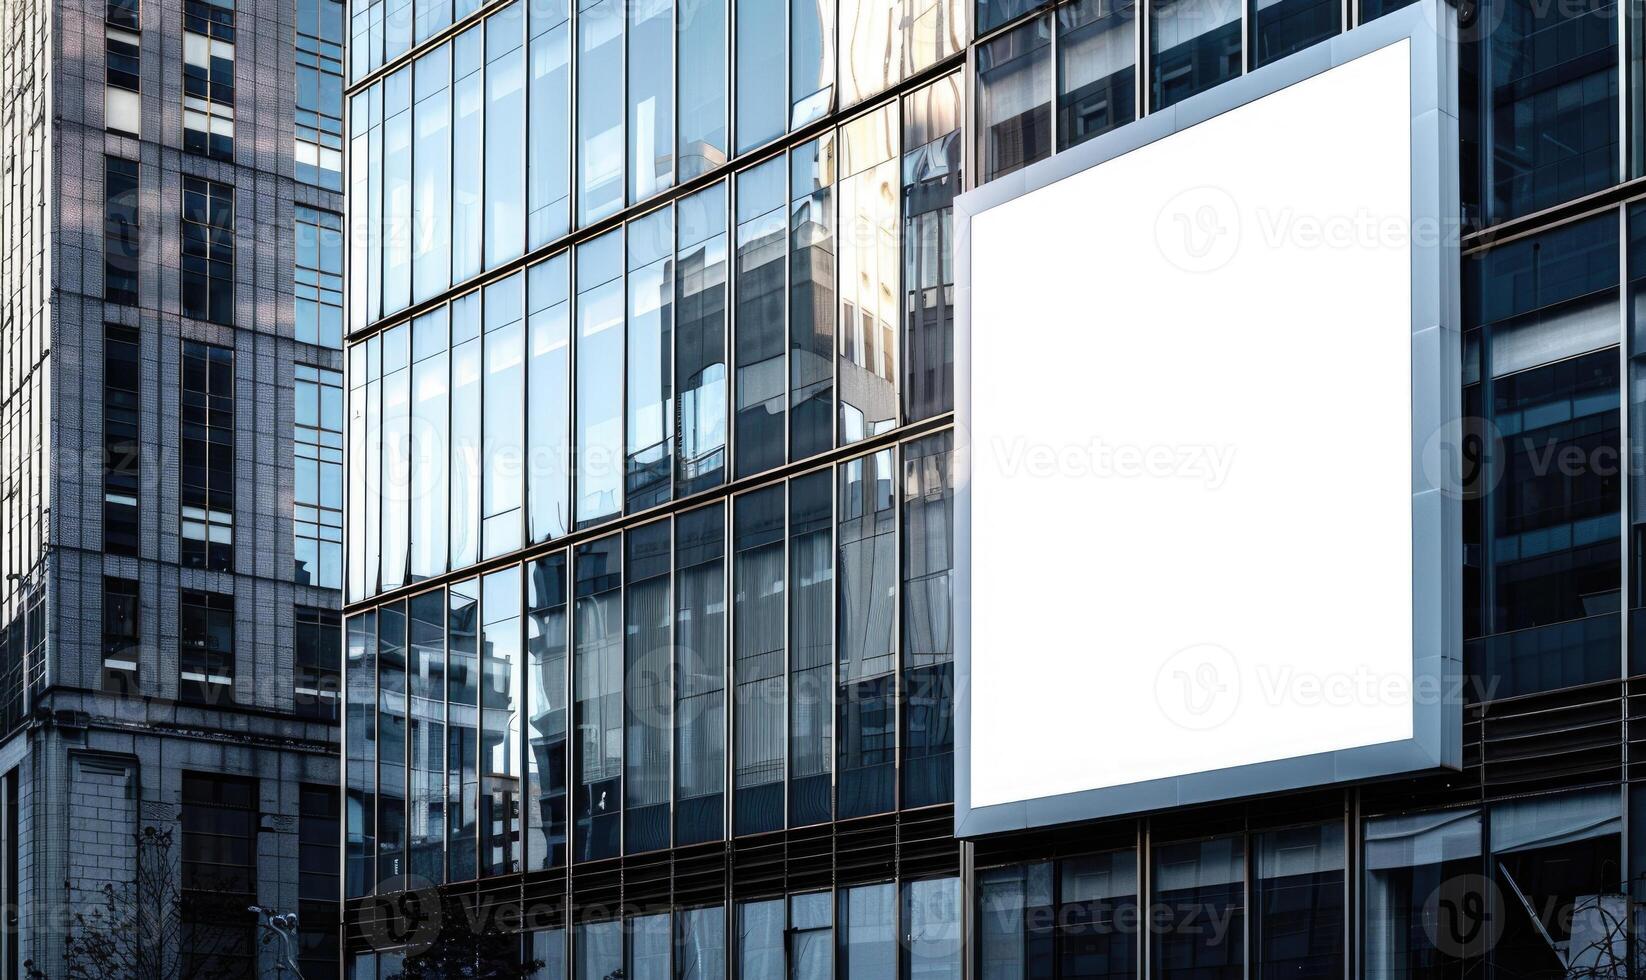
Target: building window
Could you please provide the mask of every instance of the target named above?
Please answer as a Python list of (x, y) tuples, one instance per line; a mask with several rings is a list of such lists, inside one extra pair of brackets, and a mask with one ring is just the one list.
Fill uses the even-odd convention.
[(295, 460), (294, 500), (295, 576), (298, 583), (339, 590), (342, 584), (343, 484), (343, 373), (300, 364), (295, 366), (294, 450)]
[(224, 776), (184, 772), (181, 790), (181, 887), (179, 915), (184, 976), (252, 976), (255, 956), (255, 918), (246, 910), (257, 903), (256, 847), (257, 789), (255, 781)]
[(340, 647), (342, 641), (339, 611), (299, 605), (294, 610), (293, 658), (295, 671), (294, 700), (296, 714), (332, 722), (338, 721), (341, 690)]
[(231, 186), (198, 178), (185, 177), (182, 228), (182, 310), (185, 316), (227, 325), (233, 324), (234, 294), (234, 192)]
[(339, 919), (339, 863), (340, 811), (338, 789), (333, 786), (304, 784), (299, 787), (298, 868), (298, 964), (305, 978), (337, 977), (339, 957), (338, 936), (334, 923)]
[(135, 5), (130, 10), (129, 18), (125, 17), (126, 11), (110, 3), (105, 27), (105, 129), (134, 138), (140, 137), (140, 44)]
[(137, 30), (140, 26), (140, 5), (139, 0), (107, 0), (105, 14), (105, 21), (112, 26)]
[(344, 6), (340, 0), (298, 0), (296, 36), (295, 171), (297, 180), (338, 192), (342, 192), (343, 102), (342, 57)]
[(138, 280), (139, 228), (138, 189), (139, 165), (136, 161), (112, 157), (105, 157), (105, 262), (104, 299), (111, 303), (136, 306), (139, 297)]
[(297, 205), (295, 209), (295, 338), (300, 341), (335, 348), (342, 347), (343, 329), (343, 229), (341, 215)]
[(184, 26), (184, 147), (186, 151), (226, 160), (233, 158), (235, 74), (235, 16), (233, 0), (185, 0)]
[(234, 675), (234, 598), (230, 596), (185, 590), (181, 593), (179, 615), (179, 665), (180, 677), (179, 694), (183, 700), (210, 703), (231, 701)]
[(138, 581), (105, 576), (103, 594), (103, 665), (102, 690), (124, 696), (138, 693), (140, 654), (140, 594)]
[(1286, 977), (1346, 976), (1344, 957), (1345, 886), (1345, 849), (1342, 823), (1328, 824), (1271, 831), (1253, 835), (1252, 851), (1254, 858), (1252, 902), (1256, 920), (1252, 933), (1252, 973), (1261, 980)]
[(103, 397), (104, 419), (104, 480), (103, 535), (104, 549), (107, 553), (136, 556), (139, 549), (139, 518), (141, 471), (140, 448), (141, 400), (139, 387), (141, 378), (140, 339), (136, 329), (112, 324), (105, 324)]
[(1051, 17), (1041, 16), (976, 47), (977, 76), (977, 158), (981, 168), (980, 182), (985, 182), (1045, 158), (1051, 153), (1053, 72), (1051, 53)]
[(233, 351), (225, 348), (188, 341), (183, 344), (180, 499), (181, 507), (181, 562), (186, 566), (228, 571), (233, 563), (233, 545), (235, 420)]
[(1150, 42), (1152, 58), (1152, 111), (1158, 111), (1239, 75), (1242, 70), (1242, 4), (1237, 0), (1151, 0)]
[[(1152, 917), (1164, 916), (1165, 929), (1152, 930), (1151, 977), (1156, 980), (1240, 980), (1244, 975), (1245, 937), (1245, 876), (1244, 837), (1237, 835), (1159, 846), (1154, 851)], [(1225, 929), (1192, 928), (1194, 923), (1226, 923)]]

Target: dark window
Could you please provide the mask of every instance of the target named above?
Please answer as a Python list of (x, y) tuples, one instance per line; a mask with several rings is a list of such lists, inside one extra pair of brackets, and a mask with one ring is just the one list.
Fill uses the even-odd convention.
[(184, 149), (190, 152), (227, 160), (233, 158), (235, 85), (235, 14), (233, 0), (184, 0)]
[(976, 0), (976, 27), (979, 34), (988, 32), (1042, 5), (1046, 0)]
[(135, 30), (140, 27), (140, 5), (139, 0), (107, 0), (105, 14), (105, 21), (111, 25)]
[(940, 433), (906, 445), (903, 468), (902, 640), (903, 644), (903, 807), (915, 807), (953, 801), (953, 671), (952, 614), (953, 522), (952, 433)]
[(1080, 0), (1058, 10), (1058, 149), (1075, 145), (1135, 119), (1134, 48), (1135, 6), (1128, 0)]
[(347, 656), (345, 721), (347, 809), (346, 891), (349, 899), (371, 894), (375, 884), (376, 784), (376, 612), (369, 611), (350, 618), (347, 624)]
[(785, 727), (784, 631), (785, 617), (785, 494), (781, 483), (737, 497), (734, 508), (733, 641), (735, 700), (733, 743), (736, 747), (734, 763), (734, 832), (739, 835), (780, 830), (784, 825)]
[(109, 554), (138, 555), (141, 473), (140, 446), (141, 408), (140, 382), (142, 376), (139, 333), (133, 328), (110, 324), (105, 326), (103, 395), (104, 405), (104, 443), (103, 534), (104, 550)]
[(233, 323), (234, 313), (235, 224), (234, 189), (228, 185), (192, 177), (185, 177), (182, 228), (182, 312), (187, 316), (227, 325)]
[(137, 162), (114, 157), (105, 157), (105, 264), (104, 297), (108, 302), (123, 305), (138, 305), (139, 210), (138, 193), (139, 166)]
[(183, 367), (180, 472), (179, 476), (181, 559), (185, 566), (227, 571), (233, 564), (235, 409), (233, 352), (228, 349), (186, 340), (183, 345)]
[(1152, 108), (1157, 111), (1239, 75), (1241, 68), (1242, 0), (1151, 0), (1150, 44), (1152, 49)]
[(296, 712), (301, 716), (334, 722), (338, 720), (341, 691), (340, 659), (341, 655), (341, 620), (338, 611), (299, 605), (295, 607), (293, 646), (295, 673), (294, 703)]
[(234, 662), (234, 598), (230, 596), (184, 590), (180, 600), (179, 695), (184, 700), (208, 703), (225, 703), (233, 700)]
[(839, 468), (837, 524), (838, 574), (838, 606), (837, 809), (842, 818), (885, 812), (895, 806), (894, 763), (896, 734), (894, 720), (895, 655), (894, 628), (896, 613), (892, 584), (897, 574), (894, 451), (887, 449), (843, 463)]
[(832, 472), (823, 470), (790, 480), (788, 508), (789, 564), (789, 752), (788, 825), (794, 827), (829, 821), (832, 812), (831, 779), (833, 764), (831, 751), (833, 724), (835, 594)]
[(1344, 976), (1345, 852), (1342, 823), (1271, 831), (1255, 835), (1252, 846), (1255, 862), (1252, 900), (1256, 917), (1252, 955), (1255, 980), (1325, 980)]
[(394, 881), (406, 873), (406, 702), (406, 626), (405, 603), (397, 602), (378, 609), (378, 637), (377, 785), (378, 791), (377, 836), (378, 847), (377, 880), (381, 884)]
[(306, 980), (337, 979), (339, 972), (338, 922), (340, 915), (340, 887), (339, 862), (340, 813), (338, 789), (331, 786), (303, 784), (299, 788), (298, 950), (299, 966)]
[(445, 706), (445, 592), (436, 589), (408, 599), (407, 692), (409, 710), (408, 727), (408, 803), (407, 832), (410, 872), (432, 882), (440, 882), (445, 874)]
[(343, 576), (343, 373), (297, 363), (294, 367), (294, 479), (293, 500), (295, 580), (299, 583), (340, 590)]
[(1193, 842), (1164, 845), (1155, 849), (1153, 871), (1155, 904), (1150, 911), (1150, 929), (1154, 948), (1151, 956), (1153, 980), (1240, 980), (1244, 977), (1245, 889), (1244, 836), (1228, 836)]
[(1256, 0), (1251, 19), (1252, 68), (1262, 66), (1338, 33), (1340, 29), (1341, 5), (1335, 0)]
[(624, 697), (627, 723), (624, 743), (625, 851), (633, 853), (669, 847), (670, 753), (670, 734), (673, 728), (670, 665), (672, 621), (670, 564), (671, 530), (668, 520), (641, 527), (626, 534), (625, 591)]
[[(106, 36), (106, 81), (108, 85), (132, 92), (140, 92), (140, 64), (137, 37), (122, 31), (110, 30)], [(111, 128), (125, 128), (116, 126)]]
[(1132, 848), (1039, 863), (979, 871), (976, 907), (977, 938), (981, 976), (1032, 980), (1129, 980), (1136, 975), (1138, 934), (1155, 926), (1139, 917), (1136, 853)]
[(479, 622), (478, 579), (454, 584), (448, 591), (447, 632), (447, 781), (448, 852), (447, 881), (463, 881), (477, 878), (479, 763), (479, 664), (478, 660)]
[(743, 172), (737, 176), (736, 254), (733, 281), (736, 318), (734, 322), (736, 475), (745, 476), (779, 465), (784, 459), (784, 352), (784, 295), (786, 223), (783, 161), (777, 158)]
[(564, 865), (566, 858), (566, 822), (568, 705), (567, 564), (564, 552), (544, 557), (528, 565), (526, 733), (527, 749), (527, 871)]
[(256, 917), (247, 909), (257, 902), (256, 848), (257, 790), (255, 781), (216, 775), (183, 773), (181, 791), (181, 867), (180, 920), (183, 976), (251, 977), (254, 971)]
[(623, 673), (624, 655), (620, 537), (614, 536), (576, 547), (574, 554), (574, 725), (576, 733), (574, 821), (575, 861), (614, 857), (619, 853), (623, 743)]
[[(788, 226), (789, 254), (789, 339), (788, 389), (790, 406), (788, 460), (797, 461), (830, 449), (834, 446), (835, 352), (837, 245), (835, 210), (835, 146), (826, 135), (791, 151)], [(768, 437), (781, 441), (781, 388), (776, 388), (770, 403), (776, 430)], [(781, 253), (777, 253), (765, 274), (781, 278)], [(772, 464), (783, 462), (779, 446), (771, 445)], [(782, 300), (779, 294), (774, 309), (781, 325)], [(743, 445), (738, 444), (740, 474), (753, 471), (742, 468)]]
[(123, 696), (138, 693), (140, 657), (140, 594), (138, 581), (105, 576), (103, 595), (103, 690)]
[(903, 157), (904, 329), (904, 413), (909, 421), (931, 417), (953, 408), (954, 309), (953, 198), (961, 190), (963, 93), (959, 74), (939, 80), (907, 97), (902, 104), (905, 146)]
[(724, 834), (723, 813), (725, 749), (725, 641), (724, 510), (719, 504), (682, 514), (676, 521), (674, 560), (676, 580), (673, 686), (675, 698), (674, 793), (676, 846), (721, 839)]

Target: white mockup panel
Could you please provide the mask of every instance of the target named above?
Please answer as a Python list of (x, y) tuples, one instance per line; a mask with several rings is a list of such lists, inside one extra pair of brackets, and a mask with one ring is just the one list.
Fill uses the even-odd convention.
[(1413, 738), (1412, 126), (1411, 42), (1404, 39), (971, 216), (971, 473), (970, 808), (1012, 803)]

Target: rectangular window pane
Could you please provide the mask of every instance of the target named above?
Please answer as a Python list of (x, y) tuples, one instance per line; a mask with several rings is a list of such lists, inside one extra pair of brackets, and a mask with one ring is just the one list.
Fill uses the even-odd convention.
[(784, 899), (740, 903), (737, 908), (737, 956), (739, 977), (784, 977), (786, 919)]
[(625, 969), (622, 976), (627, 980), (670, 980), (671, 915), (666, 913), (632, 918), (625, 923), (627, 945)]
[(381, 586), (384, 590), (401, 587), (406, 581), (409, 542), (411, 425), (409, 350), (410, 325), (400, 324), (383, 333), (382, 350), (383, 379), (381, 389), (381, 478), (384, 491), (381, 495)]
[(104, 330), (103, 370), (104, 459), (103, 488), (103, 546), (107, 553), (132, 556), (139, 554), (141, 487), (141, 383), (143, 376), (139, 334), (136, 329), (106, 323)]
[(953, 408), (954, 306), (953, 223), (952, 201), (961, 188), (963, 98), (960, 72), (937, 81), (905, 98), (903, 105), (904, 147), (903, 157), (904, 339), (904, 412), (906, 421), (928, 418)]
[(672, 698), (670, 561), (671, 523), (665, 520), (630, 531), (625, 537), (625, 632), (624, 655), (625, 744), (623, 748), (625, 801), (624, 852), (636, 853), (668, 847), (670, 840), (669, 809), (671, 775), (670, 756)]
[(347, 679), (345, 714), (347, 754), (345, 775), (347, 791), (345, 877), (346, 897), (356, 898), (372, 894), (375, 886), (376, 824), (376, 612), (369, 611), (349, 619), (346, 634)]
[[(180, 973), (185, 976), (246, 976), (252, 973), (256, 951), (255, 926), (244, 910), (257, 899), (258, 787), (256, 781), (213, 774), (184, 772), (181, 781), (179, 817), (180, 829), (180, 891), (176, 901), (179, 919)], [(151, 855), (149, 860), (164, 860), (164, 853)]]
[(1051, 106), (1053, 85), (1051, 55), (1051, 18), (1043, 15), (977, 47), (977, 157), (981, 170), (979, 182), (986, 182), (1047, 157), (1051, 151)]
[(473, 292), (457, 299), (451, 307), (450, 512), (450, 568), (462, 568), (478, 560), (481, 540), (481, 492), (483, 453), (482, 428), (482, 384), (481, 293)]
[(788, 457), (791, 462), (807, 458), (834, 447), (836, 277), (835, 152), (833, 139), (826, 135), (793, 151), (790, 156), (790, 183), (789, 362), (788, 377), (790, 412)]
[[(636, 0), (625, 5), (629, 11), (627, 87), (628, 95), (629, 202), (638, 202), (673, 184), (674, 156), (674, 78), (675, 12), (672, 0)], [(688, 64), (689, 73), (708, 72), (709, 66)]]
[[(908, 954), (902, 975), (905, 980), (945, 980), (961, 975), (963, 950), (960, 882), (958, 878), (941, 878), (906, 883), (903, 890), (903, 930), (908, 939)], [(1092, 975), (1072, 972), (1071, 978)]]
[(294, 208), (296, 257), (294, 271), (294, 292), (295, 336), (298, 341), (334, 348), (342, 347), (343, 329), (343, 224), (341, 216), (296, 204)]
[(786, 116), (785, 51), (779, 40), (786, 35), (785, 12), (782, 3), (771, 0), (736, 0), (736, 147), (740, 154), (772, 140), (784, 132)]
[(1330, 0), (1256, 0), (1252, 16), (1252, 67), (1259, 67), (1332, 36), (1340, 31), (1341, 5)]
[(104, 691), (123, 696), (140, 694), (139, 675), (141, 656), (141, 613), (140, 584), (135, 580), (105, 576), (103, 580), (102, 607), (102, 673), (101, 686)]
[(1050, 862), (980, 871), (977, 877), (977, 921), (979, 980), (1046, 980), (1055, 976), (1052, 925), (1056, 911), (1052, 906), (1052, 866)]
[(567, 566), (563, 551), (529, 563), (527, 570), (527, 762), (527, 826), (526, 869), (534, 870), (566, 864), (566, 824), (568, 705)]
[(841, 980), (872, 980), (896, 976), (898, 959), (896, 886), (891, 883), (846, 888), (840, 895), (840, 927), (839, 932)]
[(433, 298), (451, 282), (452, 201), (454, 196), (452, 160), (451, 46), (448, 42), (415, 61), (414, 149), (414, 180), (412, 198), (417, 220), (411, 222), (414, 303)]
[(180, 557), (184, 566), (228, 572), (233, 566), (233, 546), (235, 455), (235, 364), (233, 350), (185, 340), (182, 347), (182, 378), (179, 457)]
[(733, 715), (735, 754), (735, 832), (740, 835), (778, 830), (784, 826), (785, 719), (785, 539), (785, 486), (778, 484), (737, 497), (734, 510), (734, 640), (736, 709)]
[[(727, 973), (725, 912), (723, 906), (716, 906), (682, 910), (675, 914), (674, 980), (725, 980)], [(752, 977), (759, 974), (743, 974)]]
[(383, 242), (382, 313), (386, 315), (405, 308), (410, 302), (412, 279), (412, 226), (415, 222), (412, 207), (412, 154), (411, 69), (405, 68), (387, 77), (383, 87), (384, 113), (382, 166), (384, 223)]
[(838, 443), (844, 445), (887, 432), (897, 424), (899, 400), (896, 393), (898, 342), (901, 320), (899, 274), (901, 268), (899, 195), (900, 191), (900, 115), (894, 103), (851, 122), (840, 129), (839, 218), (843, 231), (839, 253), (840, 304), (837, 348), (839, 397)]
[(889, 449), (847, 462), (839, 467), (838, 553), (839, 571), (838, 733), (839, 741), (838, 807), (841, 818), (888, 811), (894, 806), (893, 764), (895, 751), (894, 701), (894, 649), (895, 590), (886, 586), (896, 577), (894, 468), (893, 451)]
[(954, 507), (952, 433), (944, 432), (905, 445), (902, 476), (903, 531), (902, 535), (903, 749), (903, 807), (915, 807), (953, 801), (954, 692), (952, 584)]
[(678, 449), (675, 493), (683, 497), (720, 484), (725, 480), (727, 425), (726, 297), (727, 293), (726, 187), (724, 181), (679, 201), (675, 270), (676, 283), (674, 371), (678, 403), (674, 426)]
[(803, 826), (829, 820), (832, 813), (834, 654), (835, 601), (833, 473), (826, 469), (789, 481), (788, 531), (790, 598), (788, 637), (790, 654), (789, 675), (789, 826)]
[(408, 681), (409, 727), (408, 731), (409, 765), (407, 828), (410, 873), (431, 882), (442, 882), (445, 873), (446, 733), (446, 596), (442, 590), (434, 590), (408, 600)]
[(453, 125), (452, 134), (451, 235), (451, 282), (462, 282), (481, 271), (483, 262), (482, 247), (485, 88), (482, 28), (473, 27), (453, 40), (452, 101)]
[(575, 579), (573, 693), (576, 715), (574, 831), (575, 861), (594, 860), (617, 856), (620, 851), (620, 798), (623, 769), (623, 678), (624, 664), (621, 538), (614, 536), (576, 547), (574, 557)]
[(1368, 977), (1463, 977), (1481, 970), (1488, 930), (1456, 937), (1461, 941), (1436, 945), (1432, 904), (1446, 882), (1453, 886), (1444, 896), (1482, 908), (1486, 897), (1479, 886), (1482, 849), (1482, 821), (1478, 810), (1456, 810), (1367, 820), (1364, 826), (1364, 975)]
[(135, 161), (106, 156), (104, 173), (105, 217), (104, 248), (104, 299), (110, 303), (134, 306), (138, 304), (139, 204), (138, 178), (140, 165)]
[(627, 331), (626, 445), (625, 492), (628, 512), (636, 512), (669, 500), (672, 495), (674, 417), (672, 383), (673, 367), (674, 233), (673, 208), (666, 207), (629, 223), (627, 231), (628, 306)]
[(482, 666), (480, 751), (483, 782), (480, 801), (482, 875), (508, 874), (520, 871), (520, 777), (519, 680), (521, 653), (521, 583), (518, 565), (486, 576), (482, 583)]
[(624, 322), (623, 235), (620, 229), (577, 247), (577, 275), (576, 442), (576, 525), (583, 528), (622, 512), (624, 463), (623, 438)]
[(828, 891), (791, 896), (789, 900), (789, 927), (790, 959), (788, 977), (792, 980), (831, 980), (834, 974), (832, 902)]
[(1132, 978), (1137, 972), (1137, 930), (1127, 925), (1138, 920), (1136, 853), (1129, 849), (1059, 861), (1058, 928), (1058, 961), (1065, 978)]
[(1345, 914), (1344, 866), (1345, 860), (1343, 828), (1340, 822), (1321, 826), (1267, 832), (1254, 836), (1253, 848), (1256, 864), (1253, 902), (1258, 916), (1253, 956), (1256, 980), (1280, 980), (1284, 978), (1342, 976), (1345, 972), (1343, 931)]
[(406, 873), (406, 748), (407, 744), (406, 691), (406, 619), (404, 602), (383, 606), (378, 612), (378, 851), (377, 874), (379, 883), (389, 882)]
[(448, 593), (447, 630), (447, 801), (447, 881), (464, 881), (476, 878), (478, 869), (479, 723), (479, 694), (480, 684), (478, 654), (479, 622), (479, 582), (473, 579), (452, 585)]
[(529, 541), (538, 543), (565, 535), (570, 527), (571, 448), (569, 442), (571, 395), (571, 344), (568, 253), (561, 253), (527, 269), (527, 381), (526, 385), (527, 445), (525, 464), (527, 477)]
[(518, 272), (504, 280), (486, 286), (484, 293), (484, 344), (485, 374), (483, 396), (482, 558), (489, 558), (519, 549), (523, 540), (524, 418), (522, 407), (525, 352), (524, 294), (525, 275)]
[(1082, 0), (1058, 10), (1058, 148), (1066, 149), (1135, 119), (1134, 45), (1135, 9), (1131, 0)]
[(439, 433), (455, 429), (450, 422), (449, 324), (447, 307), (441, 306), (412, 321), (410, 480), (409, 581), (418, 582), (445, 572), (452, 515), (448, 507), (448, 467), (451, 458)]
[[(1151, 976), (1157, 980), (1240, 980), (1244, 975), (1244, 839), (1238, 835), (1201, 841), (1157, 846), (1153, 855), (1155, 903), (1165, 911), (1151, 914), (1165, 917), (1165, 928), (1152, 929)], [(1206, 928), (1189, 928), (1196, 923), (1206, 924)]]
[(523, 253), (526, 228), (525, 194), (526, 70), (524, 43), (524, 3), (513, 3), (486, 19), (486, 131), (484, 192), (486, 201), (484, 262), (488, 269)]
[(737, 476), (745, 476), (781, 464), (784, 458), (785, 368), (785, 295), (787, 219), (784, 209), (786, 177), (781, 156), (737, 175), (737, 252), (735, 272), (735, 328)]
[(791, 88), (789, 127), (791, 131), (823, 117), (833, 107), (834, 93), (835, 0), (788, 0), (790, 57), (789, 74)]
[(1153, 111), (1158, 111), (1192, 95), (1197, 94), (1241, 73), (1241, 0), (1151, 0), (1150, 45), (1153, 65), (1151, 106)]
[(572, 152), (570, 141), (570, 25), (565, 1), (528, 4), (529, 29), (528, 56), (530, 68), (527, 123), (527, 218), (528, 247), (535, 248), (561, 236), (569, 229), (570, 183)]
[(675, 693), (675, 845), (679, 846), (721, 839), (724, 835), (725, 625), (725, 520), (723, 507), (718, 504), (682, 514), (676, 519), (674, 551), (676, 582), (673, 689)]
[(298, 605), (294, 607), (293, 648), (294, 672), (294, 710), (300, 716), (336, 723), (341, 695), (341, 647), (342, 637), (339, 613), (335, 610)]
[(186, 176), (183, 183), (183, 202), (181, 258), (182, 311), (185, 316), (225, 325), (234, 323), (235, 214), (232, 186)]
[(609, 980), (624, 975), (624, 930), (622, 921), (587, 923), (577, 926), (575, 940), (575, 980)]
[(679, 177), (686, 181), (724, 163), (728, 154), (726, 111), (726, 0), (701, 0), (683, 6), (679, 12), (678, 39), (680, 63), (689, 69), (679, 73)]
[(620, 210), (624, 199), (624, 26), (626, 5), (618, 0), (579, 0), (578, 32), (579, 36), (577, 174), (578, 226), (588, 225)]

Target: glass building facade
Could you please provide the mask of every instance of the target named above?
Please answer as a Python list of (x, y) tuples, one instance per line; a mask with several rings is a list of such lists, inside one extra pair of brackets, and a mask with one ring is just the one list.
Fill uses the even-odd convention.
[[(1634, 638), (1645, 516), (1630, 433), (1645, 424), (1635, 316), (1646, 268), (1643, 17), (1612, 4), (1483, 0), (1459, 42), (1465, 413), (1471, 421), (1464, 513), (1465, 770), (966, 842), (953, 839), (954, 197), (1389, 12), (1399, 0), (677, 0), (356, 0), (349, 9), (346, 324), (344, 941), (350, 977), (377, 980), (435, 961), (462, 928), (477, 932), (476, 961), (497, 955), (547, 978), (1273, 978), (1623, 975), (1645, 861), (1627, 722), (1646, 659)], [(385, 939), (381, 918), (408, 891), (440, 910), (441, 938)], [(1440, 932), (1441, 903), (1490, 913), (1491, 939)]]

